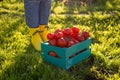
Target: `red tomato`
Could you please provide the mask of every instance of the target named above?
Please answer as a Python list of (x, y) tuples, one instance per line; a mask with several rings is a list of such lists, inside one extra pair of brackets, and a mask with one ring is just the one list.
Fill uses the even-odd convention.
[(80, 42), (84, 41), (84, 36), (83, 36), (79, 34), (76, 36), (76, 39)]
[(63, 32), (65, 36), (66, 35), (71, 35), (72, 34), (72, 30), (69, 28), (65, 28)]
[(75, 44), (74, 41), (68, 41), (68, 43), (67, 47), (69, 47)]
[(61, 29), (57, 29), (54, 33), (58, 32), (62, 32), (62, 30)]
[(79, 33), (80, 30), (78, 30), (80, 29), (75, 26), (74, 26), (71, 28), (74, 33)]
[(55, 40), (56, 39), (58, 39), (63, 37), (63, 33), (61, 32), (58, 32), (54, 33)]
[(89, 32), (85, 31), (83, 31), (82, 34), (86, 40), (88, 37), (90, 37), (90, 36)]
[(48, 40), (53, 39), (54, 35), (53, 33), (49, 33), (48, 32), (47, 37)]
[(57, 46), (60, 47), (66, 47), (67, 43), (65, 39), (63, 38), (59, 38), (57, 41)]
[(56, 40), (55, 39), (51, 39), (50, 41), (49, 39), (49, 44), (55, 46), (56, 46)]
[(75, 37), (79, 34), (77, 33), (74, 33), (70, 36), (73, 38), (77, 38)]
[(74, 42), (75, 44), (79, 43), (79, 41), (75, 39)]
[(64, 38), (67, 42), (73, 39), (71, 38), (73, 37), (68, 36), (64, 36)]
[(57, 54), (53, 51), (51, 51), (50, 50), (49, 55), (56, 57), (57, 57)]

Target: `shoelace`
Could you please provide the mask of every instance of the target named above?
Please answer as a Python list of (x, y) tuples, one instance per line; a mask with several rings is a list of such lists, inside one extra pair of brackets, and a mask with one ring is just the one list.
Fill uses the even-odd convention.
[(42, 32), (44, 32), (45, 28), (49, 29), (48, 28), (50, 27), (47, 26), (46, 25), (42, 31), (40, 30), (36, 30), (33, 34), (33, 37), (37, 32), (42, 40), (43, 40), (43, 37), (41, 35)]

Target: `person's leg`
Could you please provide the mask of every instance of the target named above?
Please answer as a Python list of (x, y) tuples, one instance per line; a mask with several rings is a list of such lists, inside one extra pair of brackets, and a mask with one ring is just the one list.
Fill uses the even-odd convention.
[(31, 41), (32, 44), (36, 50), (40, 51), (41, 50), (40, 45), (40, 44), (42, 41), (39, 30), (39, 9), (40, 9), (39, 5), (41, 0), (24, 0), (25, 15), (26, 23), (30, 29)]
[(52, 1), (51, 3), (52, 0), (41, 0), (40, 5), (40, 10), (39, 14), (40, 12), (40, 17), (39, 24), (42, 25), (48, 25), (49, 18), (50, 14), (51, 5)]
[(43, 31), (41, 34), (42, 39), (45, 41), (47, 40), (48, 26), (47, 27), (48, 24), (50, 13), (51, 6), (52, 0), (41, 0), (40, 4), (39, 8), (40, 6), (40, 10), (39, 14), (40, 12), (39, 19), (40, 17), (39, 21), (39, 25), (40, 23), (39, 27), (41, 31)]
[(24, 0), (24, 3), (25, 15), (26, 24), (31, 28), (37, 28), (39, 25), (39, 12), (40, 8), (39, 5), (41, 0)]

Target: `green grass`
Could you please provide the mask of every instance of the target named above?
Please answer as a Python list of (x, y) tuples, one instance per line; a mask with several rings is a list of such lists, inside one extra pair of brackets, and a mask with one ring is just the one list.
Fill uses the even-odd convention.
[[(61, 3), (59, 3), (57, 7), (53, 8), (52, 9), (53, 13), (55, 9), (56, 13), (57, 14), (51, 14), (49, 22), (50, 27), (50, 31), (52, 32), (58, 28), (72, 27), (73, 25), (77, 25), (81, 30), (85, 29), (89, 31), (92, 39), (91, 51), (92, 55), (87, 59), (77, 64), (68, 70), (67, 71), (52, 65), (43, 61), (40, 55), (42, 53), (37, 51), (32, 47), (32, 46), (30, 42), (29, 27), (25, 24), (24, 15), (24, 10), (22, 0), (11, 0), (11, 2), (5, 2), (8, 0), (4, 0), (4, 2), (0, 4), (0, 80), (120, 80), (120, 27), (120, 14), (119, 10), (120, 6), (119, 5), (115, 5), (115, 7), (110, 7), (108, 6), (104, 8), (100, 6), (97, 6), (97, 9), (102, 9), (97, 11), (97, 10), (90, 11), (86, 8), (80, 11), (82, 11), (86, 10), (88, 14), (79, 14), (75, 15), (71, 14), (66, 14), (64, 13), (69, 13), (64, 9), (68, 9), (69, 8), (64, 8), (65, 6)], [(114, 0), (111, 4), (111, 5), (120, 3), (116, 3), (114, 2), (118, 0)], [(54, 4), (53, 3), (52, 7), (56, 5)], [(60, 9), (60, 11), (56, 10)], [(62, 7), (59, 6), (61, 5)], [(63, 13), (65, 14), (60, 14)]]

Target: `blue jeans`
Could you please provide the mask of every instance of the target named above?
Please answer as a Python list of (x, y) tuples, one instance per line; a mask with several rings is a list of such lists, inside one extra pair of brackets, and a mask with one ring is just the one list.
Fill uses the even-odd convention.
[(31, 28), (35, 28), (39, 26), (40, 25), (48, 25), (49, 18), (51, 5), (52, 0), (24, 0), (25, 15), (26, 24)]

